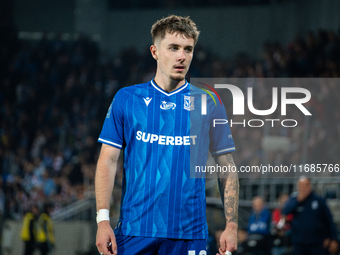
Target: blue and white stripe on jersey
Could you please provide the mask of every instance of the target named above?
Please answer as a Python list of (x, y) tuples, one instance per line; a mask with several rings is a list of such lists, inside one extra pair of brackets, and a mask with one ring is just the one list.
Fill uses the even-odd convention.
[[(198, 121), (195, 125), (189, 115), (194, 113), (185, 103), (185, 96), (195, 97), (195, 103), (199, 101), (198, 95), (202, 94), (201, 90), (186, 82), (183, 86), (169, 93), (160, 88), (154, 81), (145, 83), (123, 88), (118, 91), (111, 105), (106, 118), (98, 141), (124, 150), (124, 175), (120, 217), (119, 222), (115, 230), (115, 235), (123, 235), (183, 239), (208, 239), (208, 230), (206, 220), (205, 179), (190, 178), (190, 153), (193, 153), (193, 148), (207, 148), (199, 151), (198, 164), (202, 165), (206, 164), (209, 148), (212, 154), (218, 155), (235, 150), (235, 146), (231, 137), (229, 125), (221, 125), (218, 130), (211, 131), (211, 119), (204, 121)], [(209, 118), (216, 116), (220, 118), (227, 118), (223, 105), (215, 106), (212, 99), (208, 100), (208, 107), (211, 112)], [(195, 106), (198, 110), (200, 105)]]

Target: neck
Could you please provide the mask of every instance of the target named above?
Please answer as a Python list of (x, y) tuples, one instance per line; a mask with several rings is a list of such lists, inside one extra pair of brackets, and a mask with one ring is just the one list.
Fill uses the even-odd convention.
[(165, 91), (167, 92), (171, 92), (184, 85), (185, 84), (185, 80), (174, 80), (168, 77), (162, 79), (162, 77), (156, 75), (155, 80), (154, 78), (155, 83)]

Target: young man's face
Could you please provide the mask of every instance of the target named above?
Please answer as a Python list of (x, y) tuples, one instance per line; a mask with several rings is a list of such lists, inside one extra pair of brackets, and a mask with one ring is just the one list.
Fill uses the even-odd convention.
[(194, 39), (185, 37), (183, 34), (177, 33), (169, 34), (171, 33), (166, 33), (164, 39), (159, 39), (155, 41), (156, 48), (153, 53), (153, 57), (158, 60), (157, 66), (159, 70), (161, 75), (170, 79), (180, 81), (185, 79), (185, 76), (190, 66), (193, 57), (194, 43)]

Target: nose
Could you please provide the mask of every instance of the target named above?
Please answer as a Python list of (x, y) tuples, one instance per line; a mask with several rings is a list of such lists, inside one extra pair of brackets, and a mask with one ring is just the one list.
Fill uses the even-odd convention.
[(183, 62), (186, 58), (186, 57), (184, 49), (181, 49), (179, 52), (179, 54), (177, 58), (177, 59), (179, 62)]

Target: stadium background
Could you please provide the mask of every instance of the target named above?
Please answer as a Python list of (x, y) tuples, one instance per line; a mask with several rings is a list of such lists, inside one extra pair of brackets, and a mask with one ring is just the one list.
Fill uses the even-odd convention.
[[(149, 80), (153, 77), (156, 65), (148, 50), (151, 42), (149, 31), (154, 21), (169, 14), (190, 15), (202, 32), (188, 77), (340, 77), (340, 2), (333, 0), (290, 1), (286, 0), (219, 0), (209, 1), (199, 0), (135, 1), (73, 0), (45, 1), (1, 0), (0, 5), (0, 167), (1, 172), (0, 209), (3, 248), (9, 247), (13, 255), (21, 253), (22, 245), (19, 235), (23, 214), (32, 203), (40, 205), (47, 201), (52, 201), (55, 207), (53, 216), (56, 236), (56, 248), (53, 254), (97, 254), (94, 244), (96, 226), (93, 178), (100, 145), (96, 141), (109, 104), (116, 91), (121, 87)], [(267, 162), (279, 163), (340, 163), (340, 87), (336, 85), (309, 87), (313, 95), (317, 95), (311, 106), (315, 114), (295, 132), (285, 132), (280, 128), (269, 130), (253, 129), (250, 133), (238, 128), (232, 130), (237, 150), (234, 154), (237, 165), (257, 165), (265, 158)], [(240, 200), (240, 227), (246, 227), (253, 196), (259, 195), (265, 198), (270, 209), (277, 207), (276, 200), (281, 192), (291, 193), (295, 188), (296, 178), (259, 179), (241, 179)], [(339, 205), (340, 187), (337, 178), (313, 178), (314, 187), (319, 194), (327, 198), (337, 224), (340, 223)], [(223, 216), (215, 180), (207, 180), (208, 221), (211, 234), (224, 225)], [(261, 141), (274, 135), (281, 136), (289, 143), (285, 150), (267, 150), (261, 147)], [(118, 218), (121, 178), (121, 161), (112, 203), (112, 224)], [(259, 96), (264, 100), (271, 99), (271, 94), (262, 90)]]

